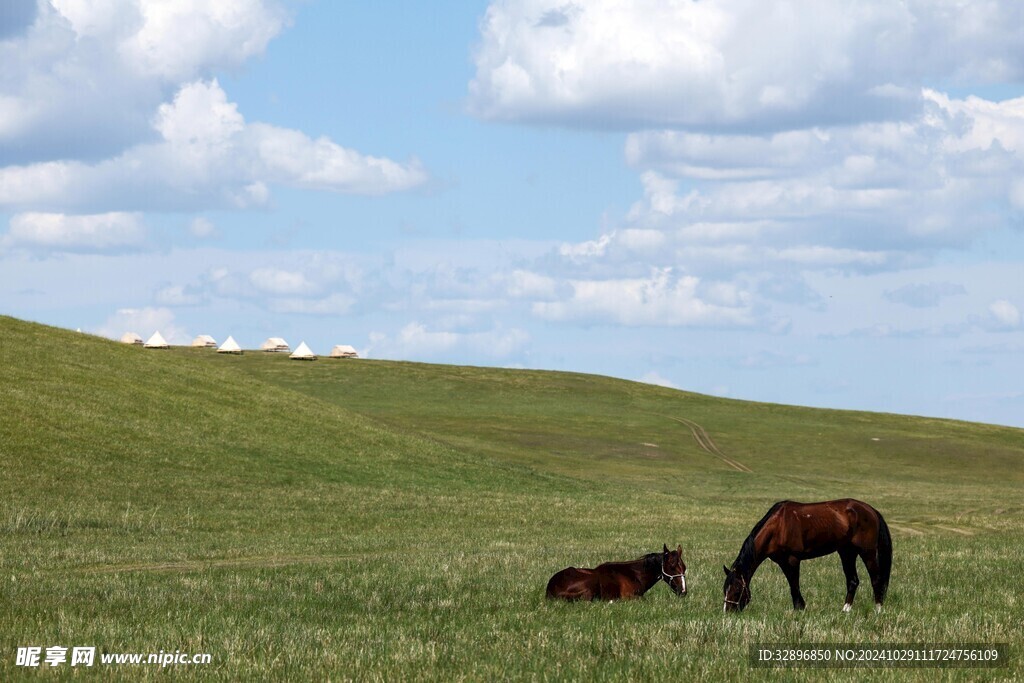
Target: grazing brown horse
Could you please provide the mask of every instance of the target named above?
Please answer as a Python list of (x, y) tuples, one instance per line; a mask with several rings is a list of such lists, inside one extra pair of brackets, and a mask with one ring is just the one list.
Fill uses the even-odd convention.
[(847, 597), (842, 611), (850, 611), (859, 582), (856, 566), (857, 556), (862, 559), (870, 575), (877, 612), (881, 610), (890, 578), (892, 547), (888, 526), (880, 513), (868, 504), (854, 499), (841, 499), (831, 501), (806, 504), (789, 501), (777, 502), (754, 527), (744, 542), (731, 568), (723, 567), (726, 577), (723, 589), (725, 611), (741, 611), (750, 601), (750, 581), (758, 566), (767, 558), (779, 565), (789, 583), (794, 609), (804, 609), (805, 603), (799, 588), (800, 561), (835, 553), (839, 554), (847, 581)]
[(671, 552), (664, 544), (663, 551), (648, 554), (632, 562), (612, 562), (602, 564), (593, 569), (569, 567), (558, 572), (548, 582), (546, 596), (551, 599), (580, 600), (614, 600), (642, 596), (660, 580), (664, 580), (677, 595), (686, 596), (686, 585), (685, 578), (686, 566), (683, 560), (681, 546)]

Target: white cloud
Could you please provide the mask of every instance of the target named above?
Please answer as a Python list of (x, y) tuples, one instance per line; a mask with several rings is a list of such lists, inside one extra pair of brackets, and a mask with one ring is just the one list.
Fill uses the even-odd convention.
[(196, 217), (188, 224), (188, 230), (191, 235), (199, 239), (206, 239), (218, 237), (219, 233), (215, 224), (205, 217)]
[(433, 359), (444, 358), (455, 352), (470, 352), (493, 358), (506, 358), (521, 351), (530, 340), (529, 334), (518, 328), (489, 330), (473, 332), (459, 332), (447, 330), (432, 330), (422, 323), (412, 322), (403, 327), (395, 337), (380, 332), (371, 334), (371, 348), (367, 351), (376, 357), (422, 359)]
[(119, 309), (100, 326), (93, 331), (97, 334), (113, 339), (118, 339), (126, 332), (136, 332), (146, 339), (157, 331), (171, 344), (180, 345), (190, 343), (191, 337), (185, 329), (176, 322), (174, 313), (166, 307), (145, 307), (143, 308), (125, 308)]
[(625, 148), (626, 161), (635, 167), (654, 169), (674, 176), (713, 180), (736, 180), (783, 176), (803, 170), (827, 156), (832, 136), (820, 127), (765, 135), (718, 135), (666, 130), (648, 130), (629, 134)]
[(180, 285), (167, 285), (157, 290), (154, 296), (154, 301), (162, 306), (192, 306), (204, 303), (208, 300), (203, 294), (192, 287)]
[(938, 306), (945, 298), (966, 294), (967, 290), (962, 285), (948, 282), (936, 282), (938, 283), (917, 284), (905, 285), (894, 290), (886, 291), (884, 295), (888, 300), (916, 308), (926, 308)]
[(404, 348), (408, 354), (415, 356), (427, 356), (442, 351), (447, 351), (459, 343), (461, 337), (458, 333), (446, 331), (430, 331), (422, 324), (414, 322), (404, 327), (399, 333), (396, 341), (398, 348)]
[[(134, 33), (124, 37), (117, 47), (119, 57), (139, 72), (172, 81), (183, 81), (215, 65), (221, 68), (240, 66), (254, 56), (260, 54), (286, 23), (284, 12), (276, 3), (259, 0), (221, 0), (213, 3), (202, 0), (176, 0), (172, 2), (138, 1), (133, 3), (142, 19)], [(113, 25), (118, 23), (124, 10), (115, 3), (106, 3), (111, 14), (103, 18)], [(53, 0), (67, 17), (71, 8), (82, 9), (82, 3), (77, 0)], [(94, 3), (84, 21), (95, 22)], [(77, 32), (81, 35), (90, 32), (79, 28)], [(106, 27), (99, 32), (108, 36)]]
[[(624, 158), (640, 172), (645, 194), (619, 223), (593, 240), (563, 244), (539, 271), (561, 285), (554, 297), (533, 303), (532, 312), (547, 319), (614, 322), (620, 324), (780, 324), (790, 316), (770, 312), (788, 304), (824, 310), (824, 297), (803, 279), (811, 272), (873, 273), (925, 266), (942, 250), (970, 248), (978, 239), (1018, 220), (1024, 197), (1024, 98), (994, 102), (975, 97), (959, 99), (920, 85), (997, 84), (1024, 79), (1024, 59), (1013, 29), (1024, 19), (1024, 7), (1001, 2), (969, 6), (954, 1), (893, 3), (876, 0), (851, 5), (835, 0), (806, 5), (794, 2), (647, 0), (567, 3), (563, 0), (495, 0), (482, 23), (476, 75), (470, 85), (470, 110), (481, 118), (567, 126), (628, 129)], [(647, 277), (651, 270), (684, 272), (701, 283), (696, 294), (681, 280), (669, 286)], [(926, 335), (968, 329), (964, 313), (957, 322), (920, 328)], [(892, 296), (921, 300), (925, 293), (904, 291)], [(891, 326), (874, 334), (903, 334)], [(987, 325), (1002, 324), (990, 310)]]
[(672, 131), (635, 133), (627, 140), (626, 157), (641, 170), (644, 197), (632, 206), (623, 224), (591, 241), (563, 245), (558, 252), (576, 274), (631, 274), (650, 266), (683, 268), (694, 275), (719, 278), (786, 277), (793, 271), (827, 270), (860, 271), (897, 270), (926, 263), (941, 249), (967, 247), (980, 236), (1014, 221), (1020, 187), (1014, 180), (1024, 174), (1024, 98), (996, 103), (974, 98), (955, 100), (934, 91), (923, 91), (924, 109), (912, 120), (804, 130), (763, 135), (703, 134)]
[(551, 299), (557, 296), (559, 286), (557, 280), (542, 274), (520, 269), (515, 269), (507, 277), (507, 292), (510, 297), (518, 299)]
[(308, 293), (314, 290), (315, 286), (300, 272), (294, 272), (273, 268), (260, 268), (250, 272), (249, 279), (250, 283), (261, 291), (273, 294), (297, 294)]
[(191, 82), (180, 89), (171, 103), (162, 104), (152, 124), (162, 141), (134, 146), (119, 156), (94, 164), (77, 161), (58, 161), (0, 168), (0, 206), (27, 207), (45, 206), (53, 210), (94, 210), (98, 208), (175, 209), (240, 208), (264, 205), (269, 197), (269, 185), (278, 184), (292, 187), (360, 194), (376, 194), (407, 189), (423, 183), (427, 176), (416, 159), (404, 164), (381, 158), (366, 156), (322, 138), (314, 141), (300, 132), (262, 124), (247, 124), (216, 80)]
[(753, 319), (747, 292), (733, 291), (732, 301), (725, 303), (711, 303), (706, 293), (715, 294), (706, 287), (703, 293), (700, 278), (687, 275), (674, 275), (670, 268), (653, 270), (649, 276), (642, 278), (598, 280), (571, 280), (572, 294), (561, 301), (533, 303), (532, 312), (541, 318), (560, 321), (577, 320), (588, 322), (608, 322), (628, 326), (749, 325)]
[(91, 215), (68, 215), (56, 213), (27, 212), (14, 215), (11, 219), (9, 231), (0, 243), (15, 247), (25, 247), (50, 251), (86, 252), (128, 248), (140, 246), (145, 241), (146, 233), (140, 214), (119, 212)]
[(905, 3), (869, 0), (852, 5), (840, 0), (822, 0), (810, 6), (794, 1), (720, 0), (714, 3), (685, 0), (597, 0), (572, 4), (561, 0), (497, 0), (490, 5), (481, 26), (481, 42), (476, 55), (476, 75), (469, 87), (471, 111), (482, 118), (631, 128), (676, 127), (695, 129), (781, 130), (902, 117), (920, 104), (916, 85), (925, 79), (934, 82), (1000, 82), (1024, 75), (1024, 62), (1016, 29), (1024, 20), (1024, 11), (1014, 3), (965, 4), (952, 1), (916, 0)]
[(988, 308), (991, 324), (997, 329), (1015, 329), (1020, 327), (1021, 323), (1021, 313), (1017, 306), (1004, 299), (992, 302)]
[(152, 137), (149, 122), (157, 106), (183, 82), (212, 75), (220, 70), (236, 68), (260, 53), (287, 22), (286, 14), (276, 2), (260, 0), (225, 0), (211, 3), (198, 0), (167, 2), (159, 0), (40, 0), (34, 23), (0, 43), (0, 94), (0, 142), (8, 158), (21, 163), (58, 159), (94, 159), (110, 156)]
[(783, 367), (801, 367), (815, 364), (815, 360), (806, 354), (792, 354), (783, 352), (762, 350), (744, 355), (735, 361), (734, 366), (746, 369), (763, 369)]
[(416, 186), (427, 178), (418, 161), (398, 162), (362, 154), (324, 138), (314, 140), (298, 131), (246, 121), (215, 80), (205, 80), (220, 70), (236, 68), (260, 53), (288, 21), (283, 8), (273, 0), (225, 0), (221, 2), (141, 0), (56, 0), (40, 2), (35, 22), (0, 43), (0, 143), (8, 166), (0, 167), (0, 206), (22, 211), (81, 212), (242, 208), (267, 204), (272, 185), (361, 194), (379, 194)]
[(300, 188), (372, 195), (411, 188), (424, 183), (427, 177), (419, 161), (415, 159), (403, 164), (386, 158), (367, 156), (343, 147), (324, 137), (314, 140), (297, 131), (255, 123), (250, 130), (250, 145), (265, 170), (267, 181)]
[(350, 312), (355, 302), (353, 297), (340, 293), (335, 293), (323, 298), (317, 299), (306, 299), (294, 297), (273, 298), (268, 301), (268, 309), (276, 313), (299, 314), (323, 316), (340, 316)]
[(639, 382), (674, 389), (678, 389), (679, 387), (671, 381), (665, 378), (655, 371), (649, 371), (636, 380)]

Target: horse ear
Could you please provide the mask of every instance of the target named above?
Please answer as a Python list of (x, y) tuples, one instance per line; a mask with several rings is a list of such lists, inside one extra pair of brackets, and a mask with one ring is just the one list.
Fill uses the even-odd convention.
[(663, 544), (663, 552), (664, 554), (668, 554), (669, 552), (667, 545)]
[(726, 576), (728, 576), (730, 573), (729, 569), (723, 565), (723, 570)]
[(678, 545), (677, 549), (678, 555), (679, 553), (680, 558), (682, 558), (682, 549), (681, 545)]

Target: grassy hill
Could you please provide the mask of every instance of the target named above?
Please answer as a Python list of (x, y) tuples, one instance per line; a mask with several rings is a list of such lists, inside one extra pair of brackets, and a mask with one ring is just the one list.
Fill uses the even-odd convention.
[[(92, 645), (105, 652), (210, 652), (212, 665), (175, 668), (175, 674), (207, 678), (493, 679), (498, 678), (615, 680), (673, 677), (748, 678), (747, 647), (752, 642), (1000, 642), (1024, 645), (1018, 584), (1024, 515), (1024, 431), (1000, 427), (889, 415), (806, 409), (726, 400), (596, 376), (375, 361), (290, 362), (285, 356), (251, 352), (236, 358), (185, 348), (153, 351), (0, 317), (0, 637), (0, 679), (27, 673), (13, 666), (17, 646)], [(730, 562), (753, 524), (776, 499), (817, 500), (848, 496), (862, 498), (882, 510), (894, 531), (895, 563), (887, 611), (874, 616), (864, 570), (853, 614), (839, 612), (846, 588), (836, 556), (804, 564), (802, 579), (808, 610), (794, 615), (781, 572), (767, 564), (755, 575), (752, 606), (739, 616), (721, 614), (721, 564)], [(664, 544), (685, 546), (690, 597), (680, 601), (662, 586), (632, 604), (547, 605), (541, 596), (548, 577), (562, 567), (637, 557)], [(106, 666), (106, 674), (132, 678), (161, 676), (159, 666)], [(1022, 669), (1013, 661), (1010, 669), (972, 670), (972, 678), (1019, 676)], [(801, 670), (795, 677), (848, 679), (850, 671)], [(900, 678), (936, 679), (935, 670), (898, 670)], [(858, 678), (890, 680), (892, 670), (858, 671)]]

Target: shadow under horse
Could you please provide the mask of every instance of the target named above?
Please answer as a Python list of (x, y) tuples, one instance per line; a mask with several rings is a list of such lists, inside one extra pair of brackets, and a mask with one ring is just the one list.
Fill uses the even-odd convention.
[(799, 587), (800, 562), (834, 553), (839, 554), (847, 582), (847, 593), (843, 611), (850, 611), (859, 582), (856, 561), (859, 556), (868, 570), (874, 594), (876, 611), (880, 611), (888, 588), (892, 559), (892, 544), (889, 529), (882, 515), (867, 503), (852, 498), (806, 504), (790, 501), (777, 502), (754, 527), (744, 542), (731, 568), (723, 567), (726, 576), (723, 590), (725, 611), (742, 611), (751, 600), (750, 582), (755, 571), (766, 558), (779, 565), (789, 583), (794, 609), (802, 609), (806, 606)]
[(678, 596), (686, 596), (686, 585), (685, 578), (686, 566), (683, 560), (681, 546), (671, 552), (664, 544), (663, 551), (648, 554), (634, 561), (604, 563), (594, 568), (581, 568), (569, 567), (558, 572), (549, 580), (545, 596), (550, 599), (579, 600), (615, 600), (642, 596), (661, 580), (665, 581)]

